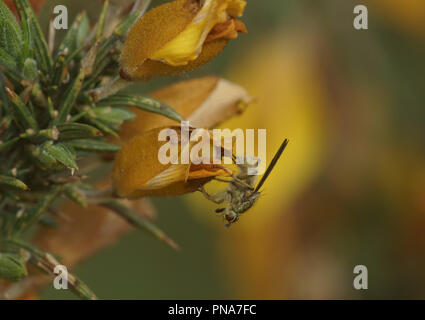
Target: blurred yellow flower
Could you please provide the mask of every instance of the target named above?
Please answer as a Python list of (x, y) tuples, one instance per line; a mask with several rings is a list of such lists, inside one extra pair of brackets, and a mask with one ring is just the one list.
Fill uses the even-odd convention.
[(208, 62), (224, 49), (229, 39), (236, 38), (239, 32), (246, 32), (245, 24), (235, 19), (242, 15), (247, 2), (240, 0), (174, 0), (153, 9), (139, 19), (130, 32), (122, 50), (121, 63), (121, 77), (130, 80), (147, 80), (152, 77), (161, 75), (174, 74), (192, 70)]
[[(231, 232), (224, 230), (221, 223), (214, 222), (216, 204), (207, 205), (201, 195), (194, 195), (187, 198), (192, 204), (197, 204), (196, 216), (202, 219), (209, 219), (222, 232), (218, 251), (228, 266), (229, 276), (236, 285), (239, 291), (238, 298), (284, 298), (284, 271), (285, 261), (291, 249), (293, 233), (291, 219), (285, 218), (285, 213), (289, 207), (315, 179), (321, 167), (326, 150), (325, 140), (327, 133), (324, 111), (328, 100), (317, 69), (315, 38), (309, 33), (291, 30), (271, 39), (259, 41), (229, 72), (230, 78), (242, 84), (255, 98), (256, 102), (245, 112), (243, 117), (229, 121), (225, 126), (231, 128), (267, 128), (267, 155), (269, 163), (283, 138), (288, 138), (291, 142), (263, 188), (263, 193), (253, 208), (244, 215), (244, 219), (233, 226)], [(215, 190), (221, 190), (223, 185), (217, 183)], [(209, 215), (205, 213), (206, 209), (210, 211)]]

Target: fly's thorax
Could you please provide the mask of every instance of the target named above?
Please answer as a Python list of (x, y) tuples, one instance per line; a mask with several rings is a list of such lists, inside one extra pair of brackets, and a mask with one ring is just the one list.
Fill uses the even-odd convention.
[(232, 182), (229, 186), (228, 192), (231, 200), (230, 203), (233, 207), (238, 207), (244, 200), (247, 196), (250, 191), (250, 190), (245, 187), (240, 185), (237, 183)]
[(239, 164), (238, 165), (238, 170), (237, 179), (242, 180), (252, 187), (254, 187), (258, 179), (257, 169), (259, 164), (260, 159), (250, 156), (244, 156), (243, 161), (243, 163)]
[(241, 160), (243, 161), (237, 162), (239, 171), (238, 176), (242, 178), (253, 174), (252, 173), (258, 167), (260, 159), (250, 156), (245, 156), (242, 158), (236, 158), (239, 160), (243, 159)]
[(246, 180), (247, 184), (251, 186), (253, 189), (256, 185), (258, 180), (258, 176), (256, 175), (251, 175), (246, 178)]
[(244, 202), (243, 205), (243, 212), (247, 211), (248, 210), (254, 205), (257, 198), (250, 198), (250, 199)]
[(250, 192), (244, 195), (246, 196), (243, 198), (241, 203), (237, 211), (239, 214), (243, 213), (247, 211), (253, 206), (260, 195), (260, 193), (258, 192)]

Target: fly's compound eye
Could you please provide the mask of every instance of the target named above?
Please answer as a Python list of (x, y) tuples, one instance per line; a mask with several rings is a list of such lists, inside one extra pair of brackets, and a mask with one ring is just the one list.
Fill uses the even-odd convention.
[(228, 214), (225, 217), (225, 218), (229, 223), (233, 223), (237, 221), (238, 221), (238, 215), (236, 213), (232, 212)]

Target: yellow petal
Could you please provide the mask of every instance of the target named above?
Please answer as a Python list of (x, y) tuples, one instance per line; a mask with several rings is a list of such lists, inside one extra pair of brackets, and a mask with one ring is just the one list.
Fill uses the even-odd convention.
[(123, 47), (121, 58), (122, 75), (126, 78), (131, 79), (137, 76), (137, 70), (145, 61), (157, 51), (180, 34), (191, 22), (201, 8), (200, 4), (198, 0), (176, 0), (164, 4), (153, 9), (148, 12), (139, 19), (131, 29)]
[(153, 77), (164, 76), (169, 76), (191, 71), (196, 69), (204, 65), (213, 59), (228, 45), (228, 39), (218, 39), (204, 44), (202, 52), (197, 59), (190, 62), (187, 65), (175, 67), (164, 63), (163, 62), (147, 59), (130, 73), (123, 68), (124, 64), (123, 62), (120, 74), (123, 79), (134, 81), (147, 81)]
[(215, 26), (229, 20), (230, 15), (235, 16), (241, 16), (246, 5), (246, 1), (236, 0), (206, 0), (202, 8), (187, 28), (175, 38), (153, 54), (150, 59), (164, 62), (172, 66), (181, 66), (186, 65), (190, 62), (198, 58), (202, 50), (202, 47), (208, 35)]
[(222, 170), (216, 168), (212, 165), (174, 164), (161, 164), (158, 158), (159, 149), (166, 143), (158, 140), (160, 132), (164, 129), (174, 129), (179, 135), (179, 140), (181, 137), (180, 127), (161, 127), (146, 132), (134, 138), (128, 143), (122, 147), (116, 158), (112, 174), (112, 180), (113, 186), (119, 196), (131, 199), (148, 196), (171, 196), (180, 195), (196, 191), (202, 186), (213, 179), (217, 176), (227, 176), (227, 173)]

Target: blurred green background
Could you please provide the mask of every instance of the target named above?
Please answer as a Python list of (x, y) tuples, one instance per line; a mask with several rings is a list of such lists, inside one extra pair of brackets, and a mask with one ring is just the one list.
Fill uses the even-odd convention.
[[(227, 230), (212, 212), (213, 208), (196, 196), (153, 200), (159, 214), (158, 224), (182, 247), (182, 252), (174, 252), (149, 236), (133, 231), (111, 247), (97, 254), (73, 270), (103, 299), (229, 299), (233, 298), (274, 299), (346, 298), (350, 299), (399, 298), (425, 298), (425, 104), (425, 44), (425, 2), (421, 0), (389, 0), (361, 1), (369, 8), (369, 30), (357, 32), (353, 27), (353, 8), (359, 1), (317, 0), (250, 0), (244, 16), (249, 33), (232, 42), (215, 61), (195, 72), (172, 78), (156, 79), (147, 84), (136, 84), (131, 90), (144, 93), (179, 80), (210, 74), (220, 75), (246, 86), (259, 101), (255, 107), (231, 125), (267, 127), (271, 154), (283, 137), (290, 138), (292, 144), (266, 189), (263, 200), (236, 225)], [(87, 10), (92, 22), (96, 19), (101, 1), (62, 0), (47, 1), (41, 13), (45, 24), (54, 4), (66, 4), (72, 19), (80, 10)], [(369, 289), (364, 291), (353, 290), (353, 267), (358, 264), (367, 265), (369, 272)], [(74, 295), (49, 287), (42, 294), (43, 299), (72, 299)]]

